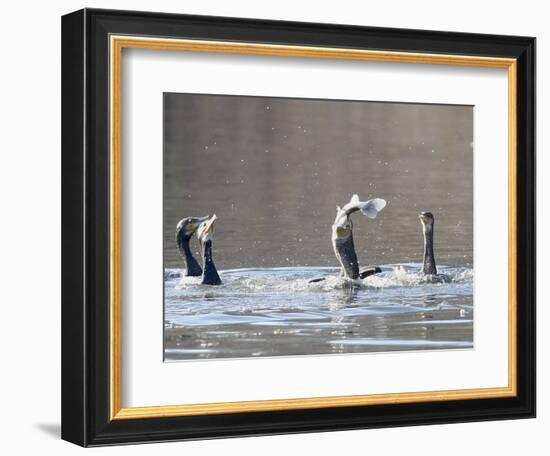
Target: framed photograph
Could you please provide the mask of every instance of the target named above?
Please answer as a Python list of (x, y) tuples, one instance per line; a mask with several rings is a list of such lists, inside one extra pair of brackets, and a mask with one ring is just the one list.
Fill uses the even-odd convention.
[(82, 446), (535, 417), (535, 38), (86, 9), (62, 17), (62, 175), (63, 181), (62, 438)]

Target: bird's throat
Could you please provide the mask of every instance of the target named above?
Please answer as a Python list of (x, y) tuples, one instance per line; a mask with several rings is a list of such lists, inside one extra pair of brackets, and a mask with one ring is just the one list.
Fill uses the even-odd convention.
[(426, 274), (431, 274), (429, 275), (437, 274), (437, 270), (434, 256), (433, 239), (433, 225), (431, 226), (424, 226), (424, 250), (423, 273)]
[(186, 274), (188, 276), (200, 276), (202, 273), (202, 268), (192, 254), (189, 244), (189, 240), (182, 240), (180, 244), (180, 250), (185, 260), (186, 264), (186, 269), (187, 267)]
[(222, 283), (213, 260), (212, 255), (212, 241), (207, 239), (202, 245), (203, 271), (201, 283), (205, 284), (214, 285), (218, 285)]
[(333, 238), (333, 246), (336, 256), (342, 267), (342, 275), (347, 278), (356, 279), (359, 277), (359, 267), (353, 239), (353, 234), (351, 233), (348, 237), (342, 238)]

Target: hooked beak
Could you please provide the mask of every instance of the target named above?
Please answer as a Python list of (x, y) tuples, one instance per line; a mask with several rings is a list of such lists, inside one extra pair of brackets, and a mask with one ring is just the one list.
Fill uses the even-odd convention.
[(199, 229), (199, 236), (202, 240), (203, 239), (207, 236), (213, 232), (214, 221), (218, 218), (217, 217), (215, 213), (214, 215), (203, 218), (206, 219), (200, 224)]

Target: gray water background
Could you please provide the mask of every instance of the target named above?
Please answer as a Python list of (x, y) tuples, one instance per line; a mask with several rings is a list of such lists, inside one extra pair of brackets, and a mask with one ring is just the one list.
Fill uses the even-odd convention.
[[(177, 359), (322, 353), (347, 352), (473, 346), (473, 106), (461, 106), (295, 99), (165, 93), (164, 196), (164, 248), (165, 270), (184, 267), (173, 240), (176, 223), (184, 216), (218, 214), (214, 236), (214, 257), (218, 269), (253, 268), (242, 273), (227, 273), (224, 287), (215, 290), (193, 284), (181, 288), (175, 278), (165, 281), (165, 359)], [(284, 282), (322, 273), (320, 268), (337, 266), (330, 239), (336, 206), (345, 204), (354, 192), (364, 200), (375, 197), (385, 198), (389, 204), (375, 221), (358, 215), (354, 217), (354, 239), (360, 263), (383, 265), (388, 283), (356, 291), (342, 291), (342, 284), (311, 290), (278, 285)], [(458, 278), (466, 272), (467, 280), (443, 286), (396, 280), (388, 265), (406, 265), (413, 274), (422, 258), (422, 234), (418, 212), (431, 211), (435, 216), (435, 250), (438, 264), (452, 269)], [(357, 343), (335, 343), (334, 325)], [(277, 283), (267, 280), (262, 268), (291, 268), (269, 273)], [(198, 257), (198, 244), (192, 246)], [(257, 329), (268, 325), (268, 332)]]
[(174, 229), (183, 216), (217, 214), (215, 245), (216, 264), (221, 268), (268, 266), (336, 266), (330, 238), (336, 205), (344, 205), (355, 192), (363, 199), (378, 197), (388, 200), (388, 205), (378, 220), (357, 220), (354, 228), (356, 248), (363, 263), (388, 263), (420, 261), (422, 253), (422, 235), (417, 215), (421, 211), (432, 211), (436, 218), (435, 246), (439, 261), (449, 265), (472, 265), (473, 169), (473, 108), (469, 106), (432, 105), (181, 94), (165, 94), (165, 126), (164, 245), (165, 267), (181, 267), (182, 263), (174, 243)]

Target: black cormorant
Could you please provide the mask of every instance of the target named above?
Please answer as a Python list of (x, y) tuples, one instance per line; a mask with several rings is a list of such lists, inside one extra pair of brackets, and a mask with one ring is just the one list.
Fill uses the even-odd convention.
[[(338, 205), (336, 218), (332, 226), (332, 242), (335, 254), (341, 265), (341, 276), (352, 279), (363, 279), (371, 275), (382, 272), (378, 266), (368, 267), (360, 269), (354, 245), (353, 236), (353, 224), (350, 217), (353, 213), (360, 211), (369, 218), (376, 218), (379, 212), (383, 210), (387, 202), (383, 199), (377, 198), (364, 202), (360, 201), (358, 195), (354, 194), (349, 202), (341, 209)], [(311, 283), (319, 282), (326, 279), (322, 278), (317, 278), (309, 281)]]
[(386, 201), (379, 198), (372, 199), (365, 202), (360, 201), (358, 195), (354, 194), (349, 202), (343, 208), (337, 207), (337, 214), (332, 227), (332, 242), (335, 254), (342, 267), (341, 274), (342, 276), (353, 279), (364, 278), (381, 271), (376, 267), (367, 269), (360, 271), (353, 239), (353, 224), (350, 215), (360, 210), (367, 217), (374, 219), (382, 209), (386, 206)]
[(430, 212), (420, 212), (419, 217), (423, 227), (424, 243), (424, 254), (422, 272), (430, 282), (446, 282), (450, 281), (450, 277), (444, 274), (438, 274), (434, 254), (433, 235), (434, 237), (434, 224), (435, 220), (433, 214)]
[(175, 237), (178, 249), (186, 264), (186, 270), (183, 275), (186, 276), (197, 277), (202, 275), (202, 268), (192, 254), (189, 243), (192, 237), (195, 233), (200, 225), (202, 223), (208, 220), (210, 216), (204, 217), (186, 217), (179, 221), (176, 228)]
[(214, 215), (201, 223), (197, 230), (197, 236), (200, 242), (203, 262), (203, 269), (201, 279), (201, 284), (212, 285), (221, 285), (222, 283), (212, 257), (212, 244), (213, 224), (217, 217), (215, 214)]

